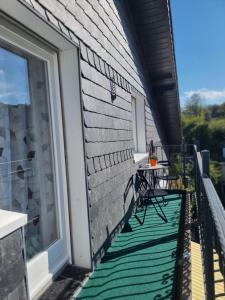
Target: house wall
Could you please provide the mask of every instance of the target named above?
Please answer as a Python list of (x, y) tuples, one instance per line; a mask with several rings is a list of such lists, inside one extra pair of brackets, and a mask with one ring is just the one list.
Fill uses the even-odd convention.
[[(151, 138), (156, 142), (161, 138), (157, 115), (154, 109), (154, 99), (150, 98), (151, 93), (145, 79), (146, 75), (141, 57), (138, 41), (124, 5), (124, 1), (102, 0), (97, 1), (89, 0), (26, 0), (26, 4), (30, 6), (49, 22), (70, 39), (79, 43), (81, 54), (81, 62), (80, 60), (85, 142), (88, 183), (88, 199), (93, 258), (99, 255), (99, 250), (126, 212), (133, 197), (132, 189), (126, 196), (124, 201), (124, 193), (128, 180), (135, 171), (137, 166), (134, 162), (133, 151), (133, 140), (131, 110), (131, 97), (132, 89), (146, 97), (145, 105), (146, 137), (147, 144)], [(113, 76), (116, 84), (116, 99), (112, 102), (110, 80)]]

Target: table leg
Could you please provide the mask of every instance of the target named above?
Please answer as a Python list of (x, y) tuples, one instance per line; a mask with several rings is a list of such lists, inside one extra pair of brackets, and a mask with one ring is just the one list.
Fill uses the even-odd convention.
[(156, 182), (155, 170), (151, 170), (154, 172), (152, 172), (153, 180), (153, 187), (155, 190)]

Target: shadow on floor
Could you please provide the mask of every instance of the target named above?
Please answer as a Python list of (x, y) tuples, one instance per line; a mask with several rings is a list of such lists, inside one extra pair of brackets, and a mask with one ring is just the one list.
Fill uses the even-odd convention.
[[(141, 227), (133, 215), (130, 219), (124, 230), (119, 234), (108, 250), (105, 256), (76, 299), (96, 300), (131, 299), (139, 300), (144, 299), (153, 300), (166, 299), (173, 299), (175, 296), (175, 288), (178, 243), (180, 226), (181, 207), (182, 197), (177, 195), (168, 195), (168, 205), (163, 208), (168, 220), (167, 224), (159, 217), (151, 205), (148, 207), (144, 224)], [(139, 211), (141, 217), (144, 211)]]

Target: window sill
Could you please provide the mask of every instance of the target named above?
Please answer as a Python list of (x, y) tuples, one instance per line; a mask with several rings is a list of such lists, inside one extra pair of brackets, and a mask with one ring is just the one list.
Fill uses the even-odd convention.
[(147, 158), (148, 158), (148, 155), (150, 154), (146, 153), (134, 153), (134, 162), (137, 163), (138, 163)]
[(27, 222), (27, 215), (25, 214), (14, 212), (4, 210), (0, 210), (0, 239), (6, 236), (19, 228), (24, 226)]

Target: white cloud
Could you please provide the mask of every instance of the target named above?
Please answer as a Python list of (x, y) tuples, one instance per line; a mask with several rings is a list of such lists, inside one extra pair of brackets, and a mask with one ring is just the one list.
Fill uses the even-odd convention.
[(14, 96), (18, 96), (19, 95), (12, 92), (2, 92), (4, 93), (0, 93), (0, 100), (8, 97)]
[(7, 105), (26, 104), (30, 104), (30, 100), (28, 92), (17, 88), (15, 85), (15, 87), (12, 85), (5, 82), (0, 82), (0, 103), (9, 104)]
[(180, 99), (181, 107), (184, 107), (186, 103), (187, 100), (194, 94), (199, 94), (201, 97), (203, 101), (203, 105), (221, 104), (225, 102), (225, 88), (220, 90), (210, 90), (206, 88), (200, 88), (202, 89), (191, 90), (183, 92), (180, 96)]
[(209, 90), (205, 88), (201, 88), (203, 89), (193, 90), (192, 90), (184, 92), (185, 97), (188, 98), (192, 96), (194, 94), (199, 94), (203, 99), (210, 100), (221, 100), (219, 99), (224, 98), (225, 100), (225, 89), (221, 90)]
[(5, 71), (4, 73), (4, 70), (0, 69), (0, 75), (4, 75)]
[(30, 100), (28, 99), (28, 95), (25, 93), (13, 91), (8, 91), (10, 92), (6, 92), (0, 93), (0, 105), (1, 103), (9, 105), (26, 104), (30, 104)]
[(1, 93), (4, 89), (4, 91), (7, 90), (11, 90), (13, 87), (13, 85), (6, 83), (8, 82), (3, 81), (1, 82), (0, 83), (0, 91)]

